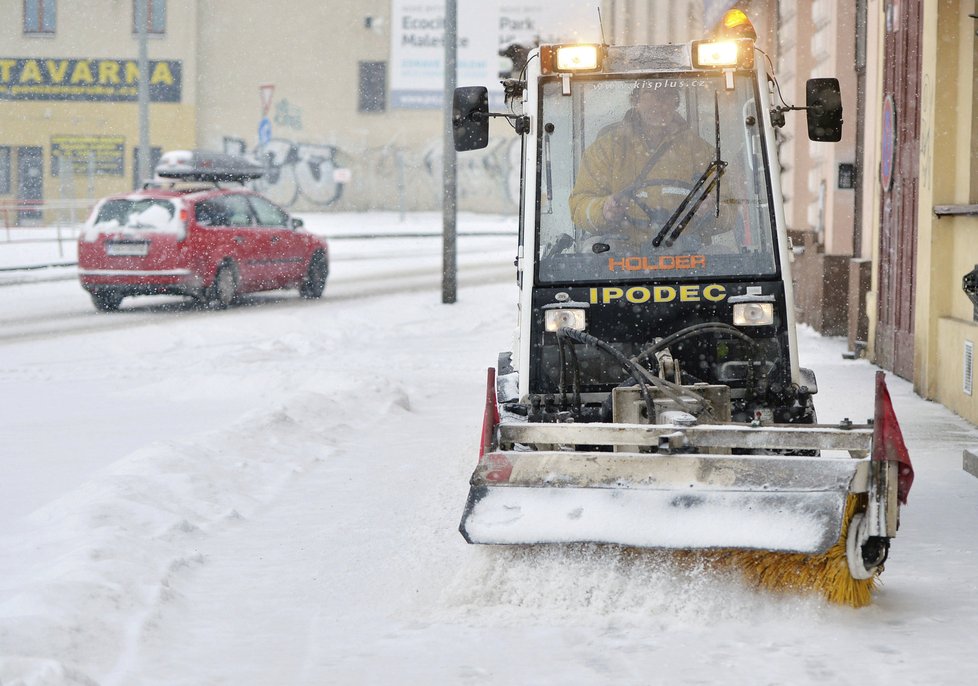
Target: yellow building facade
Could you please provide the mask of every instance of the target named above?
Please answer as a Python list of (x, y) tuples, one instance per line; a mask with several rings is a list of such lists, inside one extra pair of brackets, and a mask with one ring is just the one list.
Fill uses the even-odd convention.
[(921, 396), (937, 400), (973, 423), (978, 423), (978, 402), (973, 385), (974, 350), (978, 342), (978, 307), (965, 290), (967, 276), (978, 274), (978, 141), (975, 118), (978, 113), (978, 49), (974, 3), (961, 0), (943, 0), (924, 3), (921, 42), (921, 111), (919, 153), (919, 200), (916, 220), (918, 229), (914, 330), (914, 388)]
[[(52, 220), (44, 212), (82, 200), (131, 189), (137, 181), (134, 171), (139, 138), (138, 85), (138, 35), (135, 29), (132, 1), (77, 3), (7, 3), (13, 8), (0, 25), (0, 213), (0, 222), (29, 224)], [(170, 31), (149, 34), (151, 145), (159, 150), (195, 143), (197, 78), (194, 31)], [(170, 3), (166, 17), (168, 27), (192, 22), (194, 11), (190, 3)], [(48, 11), (42, 25), (30, 12)]]
[[(150, 144), (154, 152), (198, 148), (247, 156), (270, 169), (258, 190), (292, 210), (437, 210), (441, 204), (441, 158), (444, 118), (440, 104), (417, 107), (398, 105), (395, 95), (405, 64), (425, 57), (423, 42), (435, 42), (442, 27), (435, 4), (396, 0), (295, 0), (279, 6), (259, 0), (146, 0), (161, 21), (148, 40), (151, 85)], [(50, 207), (70, 198), (89, 199), (135, 187), (135, 152), (139, 136), (139, 114), (135, 96), (138, 37), (134, 29), (135, 0), (93, 0), (83, 3), (60, 0), (26, 0), (11, 4), (0, 27), (0, 209), (42, 203)], [(519, 140), (501, 127), (490, 148), (458, 160), (460, 207), (480, 211), (516, 211)], [(530, 23), (523, 18), (496, 14), (497, 4), (487, 3), (489, 22), (469, 23), (468, 34), (490, 33), (488, 61), (503, 61), (493, 53), (506, 28)], [(44, 7), (52, 10), (50, 31), (28, 30), (28, 25)], [(417, 41), (399, 64), (395, 51), (400, 42)], [(63, 155), (74, 160), (67, 175), (61, 173)], [(43, 221), (29, 212), (16, 212), (28, 223)], [(523, 9), (540, 4), (512, 2)], [(487, 79), (498, 77), (493, 63)], [(443, 78), (433, 81), (441, 95)]]

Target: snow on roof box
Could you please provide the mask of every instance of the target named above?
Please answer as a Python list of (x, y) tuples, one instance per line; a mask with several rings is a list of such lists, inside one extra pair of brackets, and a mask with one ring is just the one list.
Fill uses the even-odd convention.
[(242, 183), (247, 180), (260, 178), (264, 175), (265, 170), (243, 158), (227, 154), (202, 151), (177, 150), (164, 153), (155, 169), (156, 177), (189, 181), (220, 182), (235, 182)]

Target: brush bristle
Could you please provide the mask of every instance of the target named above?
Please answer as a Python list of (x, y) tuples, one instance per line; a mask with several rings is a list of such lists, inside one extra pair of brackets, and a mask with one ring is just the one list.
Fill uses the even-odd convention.
[(779, 592), (818, 593), (831, 603), (846, 605), (856, 608), (870, 605), (876, 585), (879, 572), (871, 578), (863, 580), (853, 578), (849, 570), (846, 555), (846, 541), (849, 524), (856, 512), (861, 510), (859, 498), (850, 494), (847, 499), (840, 539), (825, 553), (815, 555), (749, 550), (726, 550), (701, 553), (709, 563), (724, 568), (738, 571), (747, 583), (756, 587)]

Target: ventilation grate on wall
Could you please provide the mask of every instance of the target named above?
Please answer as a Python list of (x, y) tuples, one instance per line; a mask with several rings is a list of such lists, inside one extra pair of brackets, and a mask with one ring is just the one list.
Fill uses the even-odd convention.
[(963, 362), (963, 389), (964, 393), (970, 396), (973, 392), (973, 373), (974, 351), (974, 345), (972, 341), (964, 341)]

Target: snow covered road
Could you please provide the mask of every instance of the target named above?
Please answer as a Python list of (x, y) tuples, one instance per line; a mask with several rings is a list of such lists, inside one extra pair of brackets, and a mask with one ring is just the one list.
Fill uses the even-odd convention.
[[(73, 267), (53, 270), (6, 273), (0, 281), (0, 345), (9, 341), (24, 341), (73, 335), (77, 333), (116, 330), (158, 322), (161, 313), (197, 316), (205, 314), (188, 299), (169, 296), (128, 298), (120, 312), (107, 317), (95, 311), (87, 294), (79, 287)], [(343, 239), (333, 241), (331, 267), (326, 297), (332, 301), (421, 290), (441, 289), (441, 239), (429, 238)], [(459, 285), (464, 286), (515, 278), (513, 235), (497, 236), (462, 236), (458, 245)], [(242, 298), (241, 306), (309, 307), (310, 303), (303, 301), (292, 290), (251, 294)]]
[[(147, 325), (6, 343), (0, 370), (4, 464), (0, 517), (0, 683), (23, 685), (504, 684), (969, 684), (978, 667), (978, 481), (961, 470), (961, 450), (978, 443), (978, 429), (913, 394), (909, 384), (891, 375), (887, 379), (915, 463), (917, 478), (875, 602), (863, 610), (826, 606), (819, 599), (758, 593), (711, 573), (682, 574), (662, 555), (626, 556), (597, 547), (499, 550), (465, 545), (456, 529), (477, 453), (486, 368), (510, 345), (516, 288), (506, 276), (494, 283), (463, 285), (456, 305), (441, 305), (436, 288), (358, 299), (330, 298), (308, 307), (271, 303), (219, 312), (146, 311)], [(820, 421), (863, 420), (872, 414), (873, 365), (843, 358), (844, 343), (801, 330), (802, 361), (818, 374)]]

